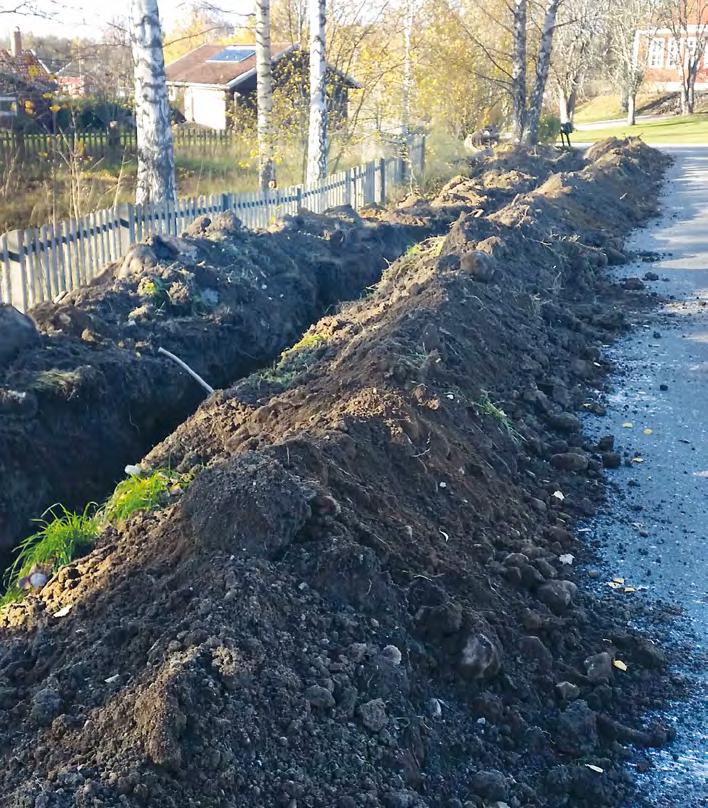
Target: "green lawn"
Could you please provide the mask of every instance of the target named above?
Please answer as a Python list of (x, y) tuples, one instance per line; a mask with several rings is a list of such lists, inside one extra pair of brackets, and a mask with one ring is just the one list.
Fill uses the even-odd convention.
[[(603, 94), (594, 97), (582, 103), (577, 107), (574, 117), (575, 124), (588, 123), (598, 121), (618, 119), (623, 117), (626, 113), (621, 106), (619, 94)], [(652, 105), (667, 97), (667, 93), (639, 93), (637, 97), (637, 106), (638, 114), (651, 113)]]
[(573, 139), (578, 142), (593, 142), (612, 137), (640, 136), (646, 142), (650, 144), (674, 143), (679, 144), (708, 144), (708, 113), (702, 113), (684, 117), (674, 116), (651, 122), (641, 122), (633, 127), (624, 124), (598, 129), (587, 130), (577, 129), (573, 135)]

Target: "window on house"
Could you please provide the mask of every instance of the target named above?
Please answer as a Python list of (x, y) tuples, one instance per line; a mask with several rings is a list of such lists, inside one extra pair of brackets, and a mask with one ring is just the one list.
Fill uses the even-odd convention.
[(679, 45), (677, 39), (670, 39), (668, 43), (666, 66), (669, 68), (674, 68), (678, 66), (679, 62)]
[(664, 38), (652, 38), (649, 44), (648, 65), (652, 68), (659, 68), (663, 67), (664, 61)]
[(685, 58), (687, 63), (695, 61), (696, 53), (697, 41), (695, 37), (689, 37), (686, 39)]

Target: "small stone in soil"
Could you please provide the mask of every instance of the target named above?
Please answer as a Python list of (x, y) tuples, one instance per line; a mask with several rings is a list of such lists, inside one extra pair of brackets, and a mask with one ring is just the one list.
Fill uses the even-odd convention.
[(483, 770), (475, 773), (472, 778), (471, 787), (474, 793), (486, 800), (493, 801), (502, 801), (507, 799), (509, 790), (508, 784), (505, 776), (499, 770)]
[(318, 685), (314, 685), (307, 688), (305, 692), (305, 697), (312, 706), (321, 709), (329, 709), (335, 706), (335, 700), (332, 694), (327, 688)]

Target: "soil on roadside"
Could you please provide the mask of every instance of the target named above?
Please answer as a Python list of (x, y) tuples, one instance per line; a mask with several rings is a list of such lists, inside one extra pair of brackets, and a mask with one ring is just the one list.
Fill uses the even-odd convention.
[[(320, 319), (276, 364), (216, 393), (145, 458), (143, 465), (193, 475), (190, 487), (155, 513), (136, 515), (121, 529), (108, 529), (92, 553), (62, 569), (40, 593), (0, 612), (0, 797), (7, 806), (313, 806), (411, 808), (426, 806), (615, 806), (634, 791), (626, 763), (644, 747), (666, 743), (670, 732), (642, 716), (674, 691), (662, 649), (630, 627), (632, 598), (599, 599), (575, 572), (574, 560), (588, 552), (572, 532), (578, 520), (593, 513), (604, 496), (603, 467), (616, 462), (612, 438), (590, 441), (582, 434), (578, 412), (604, 413), (598, 398), (607, 368), (599, 348), (625, 328), (624, 306), (642, 292), (637, 284), (612, 285), (603, 269), (623, 259), (623, 237), (651, 216), (666, 160), (635, 140), (596, 145), (582, 165), (552, 174), (491, 208), (460, 201), (450, 233), (430, 239), (391, 265), (369, 295)], [(477, 177), (452, 182), (433, 205), (415, 199), (395, 214), (408, 223), (480, 184)]]

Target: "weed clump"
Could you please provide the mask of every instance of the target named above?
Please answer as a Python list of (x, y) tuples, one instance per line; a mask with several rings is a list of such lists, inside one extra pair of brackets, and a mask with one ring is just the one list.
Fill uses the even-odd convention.
[(71, 512), (61, 505), (54, 506), (47, 512), (51, 518), (37, 520), (40, 526), (36, 532), (22, 541), (17, 549), (17, 557), (5, 574), (4, 583), (8, 589), (0, 601), (0, 606), (21, 598), (25, 588), (23, 581), (35, 571), (40, 571), (48, 577), (59, 569), (90, 548), (95, 542), (99, 534), (100, 526), (95, 514), (95, 504), (91, 503), (80, 513)]
[(174, 484), (179, 484), (178, 476), (168, 471), (158, 470), (146, 476), (132, 475), (118, 484), (102, 511), (103, 521), (108, 524), (122, 524), (131, 516), (140, 511), (151, 511), (157, 509), (163, 501)]
[(498, 422), (501, 427), (514, 442), (518, 444), (523, 440), (523, 436), (515, 429), (509, 416), (496, 404), (491, 399), (487, 391), (482, 389), (480, 399), (472, 405), (478, 413), (492, 418)]
[(32, 386), (35, 391), (65, 398), (71, 397), (79, 388), (82, 382), (82, 373), (78, 370), (63, 371), (55, 368), (46, 370), (39, 371), (32, 382)]
[[(47, 513), (49, 517), (37, 520), (41, 528), (22, 541), (16, 550), (16, 558), (5, 574), (3, 581), (6, 591), (0, 599), (0, 607), (22, 599), (27, 590), (38, 589), (59, 569), (85, 553), (94, 545), (102, 529), (108, 525), (120, 525), (137, 512), (155, 510), (162, 505), (174, 487), (185, 488), (189, 478), (167, 470), (158, 470), (144, 476), (135, 474), (120, 482), (101, 510), (92, 502), (80, 513), (70, 511), (61, 505), (54, 505)], [(35, 574), (40, 578), (37, 586), (32, 579)]]
[(259, 376), (262, 381), (280, 385), (285, 388), (289, 387), (298, 375), (309, 368), (316, 352), (328, 343), (328, 338), (322, 334), (308, 332), (296, 343), (282, 352), (278, 360), (272, 367), (260, 372)]
[(142, 278), (138, 286), (138, 292), (139, 296), (149, 301), (157, 308), (167, 306), (170, 302), (170, 297), (169, 292), (163, 280), (157, 276), (150, 278)]
[(280, 362), (286, 361), (287, 359), (292, 357), (296, 354), (303, 351), (308, 351), (321, 346), (327, 342), (325, 335), (314, 333), (306, 333), (299, 341), (292, 346), (281, 353), (280, 358)]

